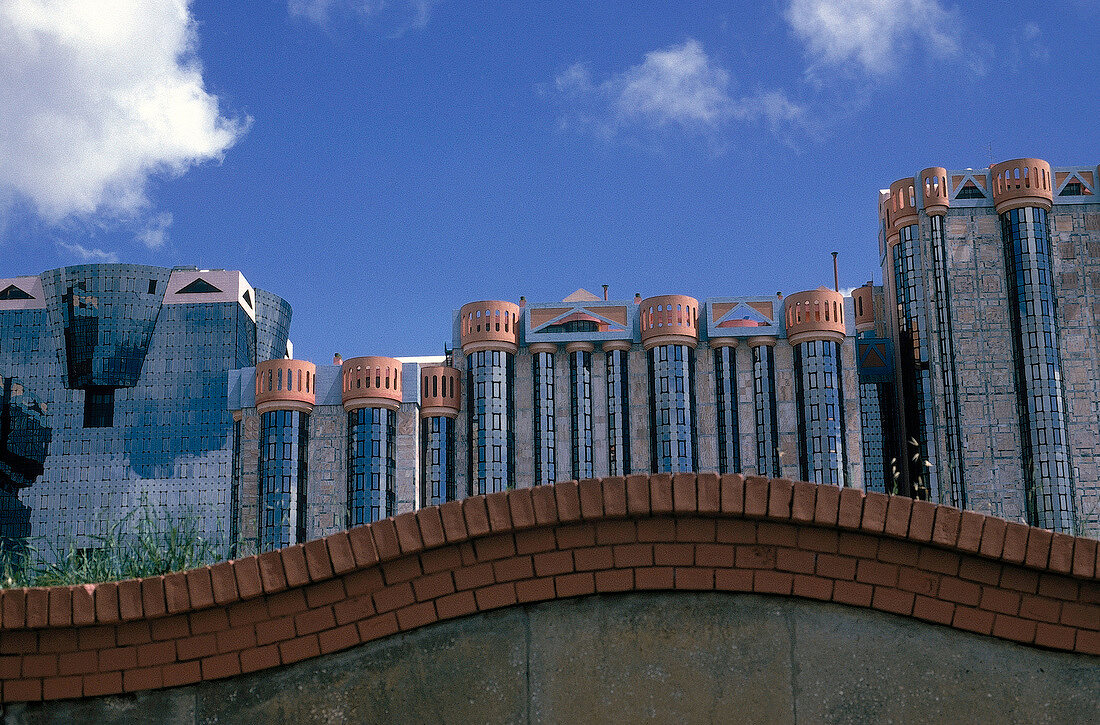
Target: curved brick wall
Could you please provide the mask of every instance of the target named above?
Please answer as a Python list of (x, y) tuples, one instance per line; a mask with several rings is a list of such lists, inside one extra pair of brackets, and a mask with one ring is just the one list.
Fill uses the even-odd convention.
[(906, 498), (776, 479), (707, 474), (656, 475), (581, 481), (475, 497), (403, 515), (287, 549), (168, 576), (84, 586), (5, 590), (0, 601), (0, 672), (5, 702), (92, 696), (189, 684), (296, 662), (436, 622), (508, 606), (602, 592), (673, 590), (755, 592), (800, 597), (869, 608), (1036, 646), (1095, 655), (1100, 654), (1100, 583), (1097, 578), (1097, 542)]

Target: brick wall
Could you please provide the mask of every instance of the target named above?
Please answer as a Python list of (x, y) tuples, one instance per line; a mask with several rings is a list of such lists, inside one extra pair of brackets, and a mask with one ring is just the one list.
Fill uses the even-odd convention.
[(480, 496), (402, 515), (279, 551), (167, 576), (83, 586), (5, 590), (0, 597), (0, 674), (5, 702), (104, 695), (189, 684), (292, 663), (440, 621), (503, 607), (596, 593), (663, 590), (753, 592), (800, 597), (874, 609), (1038, 647), (1100, 656), (1100, 582), (1097, 577), (1097, 540), (1056, 534), (972, 512), (881, 494), (775, 479), (707, 474), (656, 474), (588, 480)]

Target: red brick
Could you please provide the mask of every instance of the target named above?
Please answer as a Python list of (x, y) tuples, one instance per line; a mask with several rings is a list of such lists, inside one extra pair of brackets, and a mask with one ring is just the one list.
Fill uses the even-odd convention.
[(940, 581), (938, 596), (942, 599), (971, 606), (978, 606), (981, 599), (981, 587), (977, 584), (952, 577), (943, 577)]
[[(122, 692), (122, 672), (113, 672), (84, 675), (84, 695), (87, 697), (117, 694)], [(5, 683), (5, 690), (7, 686)]]
[[(213, 654), (217, 651), (216, 636), (211, 633), (181, 639), (177, 641), (177, 652), (179, 660), (186, 660), (197, 659), (209, 656)], [(101, 655), (101, 669), (106, 669), (104, 668)]]
[(399, 628), (403, 631), (406, 631), (430, 624), (438, 620), (435, 612), (434, 603), (429, 601), (415, 604), (397, 611), (396, 613)]
[(1078, 597), (1078, 587), (1076, 582), (1072, 579), (1056, 575), (1043, 574), (1040, 576), (1038, 594), (1064, 600), (1075, 601)]
[[(94, 595), (97, 623), (113, 623), (119, 621), (117, 582), (105, 582), (95, 585)], [(28, 626), (33, 626), (28, 615)]]
[(79, 676), (71, 676), (67, 677), (56, 677), (48, 678), (43, 681), (43, 698), (47, 700), (62, 699), (73, 699), (81, 697), (83, 693), (83, 679)]
[(577, 521), (581, 519), (579, 492), (575, 481), (556, 483), (553, 487), (559, 520), (563, 522)]
[[(590, 571), (600, 569), (609, 569), (614, 566), (613, 553), (612, 547), (604, 546), (606, 547), (594, 547), (578, 549), (573, 552), (575, 569), (578, 571)], [(532, 576), (528, 572), (527, 577)]]
[(913, 611), (915, 595), (910, 592), (900, 590), (889, 587), (875, 586), (872, 601), (872, 607), (884, 611), (908, 616)]
[(753, 585), (753, 572), (749, 570), (727, 569), (719, 569), (715, 571), (715, 588), (719, 590), (728, 591), (752, 591)]
[[(210, 568), (211, 583), (214, 601), (218, 604), (225, 604), (237, 601), (239, 598), (233, 562), (219, 562)], [(122, 593), (122, 588), (120, 584), (120, 596)]]
[(512, 529), (512, 523), (508, 503), (508, 491), (501, 491), (487, 495), (485, 500), (489, 518), (490, 530), (494, 532), (508, 531)]
[(690, 566), (694, 561), (694, 555), (695, 547), (691, 544), (682, 543), (670, 544), (659, 544), (654, 544), (654, 563), (659, 566)]
[(221, 653), (244, 650), (253, 647), (257, 644), (255, 633), (255, 628), (251, 626), (245, 626), (226, 630), (216, 633), (217, 651)]
[(262, 645), (287, 640), (295, 636), (294, 622), (293, 617), (287, 617), (268, 620), (256, 623), (256, 628), (257, 644)]
[(1014, 522), (1010, 522), (1006, 525), (1005, 532), (1004, 545), (1001, 557), (1007, 561), (1015, 563), (1022, 563), (1026, 558), (1027, 541), (1030, 527), (1024, 524)]
[(954, 547), (958, 539), (959, 526), (961, 521), (961, 513), (959, 509), (949, 506), (942, 505), (937, 507), (932, 539), (933, 543), (948, 547)]
[(757, 524), (757, 542), (761, 544), (778, 546), (797, 547), (797, 527), (788, 524), (764, 521)]
[(675, 540), (682, 542), (711, 542), (715, 540), (716, 534), (716, 528), (714, 519), (690, 517), (692, 518), (677, 518), (675, 522)]
[(1075, 627), (1094, 630), (1100, 630), (1100, 608), (1093, 605), (1087, 605), (1071, 602), (1065, 602), (1062, 607), (1062, 611), (1060, 620), (1062, 624)]
[[(202, 676), (204, 680), (217, 679), (239, 675), (241, 671), (239, 656), (236, 652), (230, 652), (213, 656), (202, 660)], [(279, 647), (290, 646), (290, 643), (281, 643)]]
[(1036, 625), (1035, 644), (1045, 647), (1066, 650), (1072, 650), (1074, 646), (1075, 630), (1069, 627), (1044, 623), (1040, 622)]
[(286, 588), (286, 579), (281, 556), (278, 551), (261, 553), (257, 558), (264, 593), (278, 592)]
[(627, 516), (626, 482), (624, 477), (610, 477), (602, 480), (603, 509), (607, 517), (622, 517)]
[(1036, 629), (1036, 622), (1002, 614), (997, 614), (995, 618), (992, 633), (995, 636), (1025, 643), (1029, 643), (1033, 641)]
[(825, 485), (817, 487), (814, 520), (816, 524), (831, 526), (837, 525), (839, 513), (840, 488), (832, 486)]
[[(371, 533), (371, 526), (360, 526), (349, 529), (348, 536), (354, 558), (358, 567), (366, 567), (378, 562), (378, 554)], [(460, 505), (454, 501), (455, 506)]]
[(387, 585), (391, 585), (412, 580), (422, 574), (419, 558), (415, 554), (386, 562), (381, 565), (381, 571), (384, 579)]
[(890, 495), (888, 498), (886, 518), (883, 530), (886, 534), (897, 537), (904, 537), (908, 534), (909, 522), (913, 502), (910, 497), (898, 495)]
[(675, 519), (666, 517), (643, 519), (637, 521), (638, 542), (669, 542), (675, 540)]
[(838, 544), (838, 537), (837, 532), (833, 530), (807, 526), (798, 528), (797, 539), (797, 544), (799, 548), (821, 552), (836, 553)]
[[(28, 678), (39, 678), (58, 675), (58, 656), (54, 654), (28, 654), (23, 657), (22, 668), (22, 676)], [(112, 653), (116, 650), (106, 650), (105, 653)], [(115, 667), (111, 667), (107, 669), (120, 669)]]
[(938, 599), (918, 595), (915, 599), (913, 610), (913, 616), (920, 619), (946, 625), (950, 625), (953, 620), (955, 605)]
[(511, 605), (516, 603), (515, 587), (513, 583), (509, 582), (484, 587), (475, 591), (475, 600), (479, 610), (493, 609)]
[(938, 590), (939, 582), (939, 576), (909, 567), (899, 567), (898, 588), (908, 591), (929, 596), (935, 596)]
[(674, 473), (672, 481), (673, 510), (679, 514), (694, 514), (698, 512), (698, 501), (696, 477), (695, 473)]
[(544, 578), (532, 579), (520, 581), (515, 583), (515, 588), (518, 602), (523, 603), (535, 601), (543, 601), (555, 598), (554, 582), (553, 577), (546, 577)]
[(309, 586), (305, 591), (307, 605), (312, 608), (334, 603), (345, 598), (346, 594), (342, 579), (333, 579)]
[(1020, 602), (1020, 595), (1016, 593), (992, 587), (983, 587), (979, 606), (984, 609), (1008, 615), (1015, 615), (1019, 612)]
[(634, 520), (606, 520), (595, 523), (596, 543), (601, 545), (634, 543), (637, 539), (637, 530)]
[[(1097, 548), (1098, 542), (1094, 540), (1078, 537), (1074, 543), (1073, 568), (1072, 572), (1075, 576), (1086, 577), (1091, 577), (1095, 575), (1096, 568)], [(52, 609), (51, 611), (51, 624), (52, 622)]]
[(716, 523), (716, 539), (719, 543), (750, 544), (756, 542), (756, 522), (737, 519), (719, 519)]
[(402, 583), (382, 589), (374, 594), (374, 598), (375, 606), (378, 612), (383, 613), (403, 607), (407, 606), (415, 601), (412, 589), (408, 582), (402, 582)]
[(595, 526), (589, 523), (560, 526), (555, 531), (558, 549), (570, 549), (595, 545), (596, 537)]
[(415, 598), (419, 601), (424, 601), (455, 592), (451, 572), (444, 571), (420, 577), (412, 581)]
[(267, 603), (270, 616), (274, 617), (278, 617), (295, 614), (308, 608), (305, 600), (304, 591), (300, 589), (294, 589), (274, 595), (268, 598)]
[(852, 580), (856, 577), (857, 559), (828, 554), (817, 554), (816, 571), (818, 575), (829, 579)]
[(699, 567), (676, 567), (674, 573), (674, 584), (676, 589), (685, 590), (712, 590), (714, 587), (714, 569)]
[(1019, 616), (1030, 619), (1052, 623), (1058, 623), (1060, 618), (1062, 604), (1060, 601), (1024, 593), (1021, 600), (1019, 612)]
[(1100, 604), (1100, 580), (1093, 580), (1091, 581), (1082, 581), (1080, 587), (1079, 599), (1083, 603)]
[(857, 533), (839, 532), (837, 552), (843, 555), (873, 559), (877, 558), (879, 538)]
[(983, 525), (981, 542), (979, 550), (982, 555), (995, 558), (1001, 557), (1004, 545), (1005, 534), (1008, 522), (998, 518), (990, 517), (986, 517)]
[[(725, 544), (712, 544), (702, 543), (695, 546), (695, 563), (697, 566), (714, 567), (732, 567), (734, 564), (734, 546)], [(645, 565), (650, 562), (644, 562)], [(636, 564), (629, 564), (632, 566)]]
[(958, 605), (955, 610), (952, 626), (969, 631), (985, 634), (991, 634), (994, 617), (994, 613), (984, 610)]
[(801, 482), (793, 482), (791, 510), (791, 519), (798, 522), (810, 523), (814, 521), (816, 490), (817, 486), (813, 483)]
[[(114, 626), (97, 626), (77, 629), (78, 641), (80, 649), (101, 649), (116, 646), (115, 634), (116, 630)], [(158, 620), (153, 624), (173, 629), (173, 636), (180, 636), (181, 630), (178, 625), (182, 624), (182, 635), (186, 635), (188, 631), (186, 617), (174, 617)], [(29, 642), (22, 642), (16, 653), (26, 652), (35, 649), (35, 637), (33, 632), (19, 633), (6, 632), (4, 641), (7, 642), (9, 637), (19, 634), (24, 634), (29, 638)]]
[(164, 577), (165, 594), (168, 613), (178, 613), (188, 610), (191, 606), (188, 592), (186, 572), (169, 574)]
[(1046, 568), (1049, 561), (1053, 532), (1038, 528), (1029, 528), (1025, 556), (1025, 562), (1027, 566), (1037, 568)]
[(834, 581), (833, 592), (833, 601), (858, 606), (868, 607), (871, 605), (873, 590), (871, 585), (863, 584), (850, 581), (839, 580)]
[[(353, 624), (349, 624), (319, 633), (319, 645), (321, 653), (325, 654), (345, 649), (358, 645), (360, 641), (357, 627)], [(241, 657), (243, 667), (244, 654), (242, 653)]]
[(333, 611), (337, 624), (341, 625), (365, 619), (376, 614), (372, 596), (368, 593), (360, 596), (350, 597), (334, 604)]
[(165, 664), (176, 661), (176, 647), (174, 641), (163, 641), (150, 643), (138, 646), (137, 651), (137, 666), (144, 667)]
[(931, 542), (935, 518), (936, 506), (928, 501), (914, 500), (910, 517), (908, 537), (913, 540), (924, 542)]
[(973, 553), (977, 553), (980, 549), (982, 528), (986, 517), (982, 514), (972, 511), (963, 511), (961, 514), (960, 523), (956, 545), (959, 549)]
[(1004, 566), (1002, 570), (1000, 585), (1003, 588), (1012, 589), (1018, 591), (1030, 593), (1035, 593), (1038, 588), (1038, 573), (1030, 570), (1012, 566)]
[(536, 522), (539, 525), (552, 525), (559, 523), (555, 491), (552, 486), (537, 486), (530, 489)]
[[(333, 569), (335, 575), (344, 574), (356, 568), (356, 564), (349, 537), (346, 532), (342, 531), (331, 535), (326, 538), (326, 544)], [(438, 522), (438, 512), (432, 507), (424, 511), (431, 511)]]
[(888, 506), (890, 497), (883, 493), (868, 491), (864, 497), (861, 525), (863, 530), (879, 533), (883, 532), (885, 527)]
[(313, 633), (336, 626), (333, 609), (327, 606), (316, 609), (309, 610), (301, 613), (295, 616), (295, 626), (296, 632), (299, 636)]
[(72, 592), (70, 588), (57, 586), (49, 588), (49, 626), (54, 627), (69, 626), (72, 622)]
[(619, 568), (646, 566), (651, 566), (653, 563), (653, 546), (645, 544), (630, 544), (626, 545), (613, 546), (614, 565)]
[(27, 702), (38, 701), (42, 699), (42, 681), (38, 679), (33, 679), (29, 680), (9, 680), (3, 682), (3, 698), (5, 702)]
[(1078, 630), (1076, 636), (1075, 649), (1076, 651), (1092, 655), (1100, 655), (1100, 632), (1094, 631)]
[(788, 595), (791, 593), (793, 586), (793, 574), (766, 570), (758, 570), (753, 573), (753, 591), (761, 593), (781, 594)]
[(518, 554), (531, 554), (554, 550), (557, 545), (554, 529), (546, 528), (515, 532), (516, 549)]
[(919, 562), (920, 547), (910, 542), (884, 538), (879, 541), (877, 557), (880, 561), (895, 564), (910, 566), (917, 566)]
[(334, 574), (331, 559), (329, 555), (327, 543), (323, 538), (304, 543), (304, 554), (309, 578), (315, 582), (330, 578)]
[(710, 515), (719, 513), (721, 509), (719, 477), (714, 473), (701, 473), (696, 476), (697, 502), (697, 509), (700, 514)]
[[(8, 628), (20, 628), (26, 625), (25, 613), (26, 609), (26, 589), (13, 588), (0, 591), (0, 600), (2, 600), (2, 616), (4, 626)], [(94, 602), (91, 613), (94, 619)]]
[(581, 515), (583, 519), (594, 519), (603, 517), (603, 494), (601, 482), (596, 479), (587, 479), (579, 482), (578, 487)]
[(757, 476), (750, 476), (744, 479), (745, 496), (744, 501), (744, 515), (754, 517), (766, 517), (769, 494), (769, 479)]
[(613, 592), (628, 591), (633, 589), (633, 570), (608, 570), (595, 572), (595, 587), (597, 592)]
[(739, 474), (725, 474), (720, 477), (720, 498), (721, 512), (727, 514), (742, 514), (744, 510), (744, 478)]
[[(186, 616), (180, 615), (175, 616), (155, 619), (150, 622), (151, 628), (151, 633), (154, 640), (163, 640), (183, 638), (189, 635), (189, 622)], [(81, 631), (81, 636), (85, 635), (85, 631)], [(82, 647), (86, 646), (82, 641)]]
[[(38, 629), (48, 626), (48, 590), (40, 588), (32, 588), (27, 590), (26, 599), (26, 627)], [(117, 608), (117, 589), (111, 588), (116, 591), (115, 598), (115, 610), (114, 615), (116, 622), (118, 617)]]
[(461, 560), (458, 549), (452, 546), (442, 548), (424, 552), (419, 556), (424, 574), (430, 574), (438, 572), (452, 570), (461, 566)]
[(239, 595), (243, 599), (254, 597), (264, 592), (258, 557), (249, 557), (233, 563), (233, 570)]
[(813, 574), (815, 570), (815, 563), (816, 557), (814, 552), (788, 548), (780, 548), (776, 550), (776, 568), (779, 570), (807, 574)]
[(840, 499), (837, 525), (842, 528), (859, 529), (862, 518), (863, 493), (857, 489), (851, 488), (846, 488), (840, 490)]
[(301, 543), (278, 550), (281, 555), (288, 585), (292, 587), (304, 585), (310, 581), (309, 573), (305, 562), (304, 547)]
[(320, 653), (319, 641), (317, 635), (309, 635), (291, 640), (280, 642), (278, 646), (281, 660), (283, 664), (287, 664), (318, 656)]
[[(42, 630), (39, 634), (39, 639), (38, 650), (45, 653), (58, 653), (75, 651), (77, 648), (77, 642), (76, 631), (70, 628), (63, 629), (48, 629)], [(4, 679), (4, 675), (0, 674), (0, 679)]]
[(775, 560), (776, 556), (774, 547), (760, 546), (738, 546), (736, 549), (735, 558), (736, 566), (740, 568), (759, 569), (764, 568), (771, 569), (775, 567)]
[(158, 666), (149, 668), (129, 670), (123, 673), (123, 689), (128, 692), (141, 690), (161, 688), (163, 682), (162, 671)]
[(960, 558), (958, 554), (928, 547), (921, 548), (918, 564), (920, 568), (952, 576), (957, 575), (960, 564)]
[(572, 553), (568, 551), (560, 551), (556, 552), (550, 552), (534, 555), (534, 563), (535, 573), (539, 576), (546, 576), (566, 573), (573, 570), (573, 566)]
[[(461, 590), (478, 588), (493, 583), (494, 575), (491, 562), (485, 562), (473, 566), (465, 567), (455, 570), (453, 574), (456, 589)], [(554, 552), (554, 554), (563, 554), (571, 559), (570, 552)], [(538, 563), (538, 556), (551, 556), (552, 554), (537, 555), (535, 561), (537, 571)]]
[(188, 615), (189, 619), (191, 632), (197, 634), (212, 632), (228, 628), (229, 624), (226, 610), (221, 608), (193, 612)]
[(640, 567), (635, 569), (635, 588), (639, 590), (672, 589), (674, 586), (674, 569), (671, 567)]
[(795, 574), (793, 584), (793, 594), (797, 596), (827, 601), (832, 598), (832, 592), (833, 584), (832, 580), (814, 576)]
[(670, 474), (663, 473), (659, 474), (652, 474), (649, 479), (650, 499), (650, 507), (653, 515), (664, 514), (670, 514), (674, 512), (672, 493), (672, 478)]
[(768, 510), (767, 515), (772, 518), (787, 520), (791, 519), (791, 511), (793, 491), (793, 482), (787, 479), (771, 479), (769, 487)]
[(856, 580), (861, 582), (873, 584), (878, 586), (893, 587), (897, 584), (898, 576), (898, 566), (865, 559), (858, 562)]
[(508, 493), (508, 502), (513, 525), (515, 529), (527, 528), (535, 526), (536, 522), (530, 489), (521, 488), (513, 490)]
[(558, 597), (568, 597), (589, 594), (595, 592), (595, 587), (593, 574), (589, 572), (568, 574), (555, 577), (555, 588)]
[(1000, 582), (1002, 574), (1002, 566), (998, 563), (985, 559), (974, 557), (963, 557), (960, 562), (958, 576), (961, 578), (982, 583), (995, 587)]
[[(59, 654), (58, 674), (63, 675), (85, 674), (98, 671), (98, 655), (96, 650)], [(166, 643), (172, 647), (173, 659), (175, 650), (174, 643)]]
[[(201, 680), (201, 667), (199, 661), (190, 661), (181, 663), (169, 664), (162, 667), (163, 687), (173, 687), (192, 684)], [(85, 685), (85, 693), (87, 696), (87, 685)]]
[(1048, 567), (1052, 570), (1062, 573), (1067, 574), (1071, 573), (1073, 566), (1074, 537), (1059, 533), (1055, 533), (1051, 542)]
[(476, 601), (472, 591), (465, 591), (441, 597), (434, 601), (439, 619), (443, 619), (458, 617), (473, 613), (477, 611)]
[[(374, 546), (377, 553), (379, 562), (385, 562), (401, 557), (401, 550), (393, 520), (388, 518), (371, 523), (367, 527), (374, 542)], [(471, 508), (480, 503), (482, 516), (484, 516), (484, 504), (482, 499), (476, 497), (471, 499), (466, 499), (463, 503), (464, 511), (468, 504)], [(485, 530), (480, 533), (487, 533), (487, 520), (483, 520)]]
[(116, 633), (116, 639), (119, 646), (144, 644), (152, 641), (151, 629), (148, 621), (132, 621), (123, 623), (117, 626)]

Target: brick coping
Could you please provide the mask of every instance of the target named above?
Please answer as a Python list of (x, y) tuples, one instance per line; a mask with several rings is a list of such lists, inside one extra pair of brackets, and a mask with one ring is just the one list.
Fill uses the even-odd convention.
[(977, 513), (902, 497), (786, 480), (703, 473), (637, 475), (575, 481), (473, 497), (408, 513), (276, 551), (159, 577), (84, 585), (4, 590), (0, 595), (0, 677), (4, 702), (102, 695), (187, 684), (295, 662), (438, 621), (496, 608), (594, 593), (672, 589), (780, 594), (861, 606), (1040, 647), (1100, 656), (1100, 589), (1096, 540), (1064, 535)]

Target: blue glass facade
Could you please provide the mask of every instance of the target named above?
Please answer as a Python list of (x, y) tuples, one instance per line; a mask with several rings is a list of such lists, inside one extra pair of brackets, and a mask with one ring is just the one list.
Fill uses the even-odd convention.
[(468, 476), (469, 487), (468, 495), (485, 494), (513, 488), (515, 484), (515, 448), (514, 355), (498, 350), (479, 350), (467, 356), (468, 426), (470, 442)]
[(625, 475), (631, 472), (629, 430), (627, 350), (607, 350), (606, 355), (607, 402), (608, 408), (608, 455), (610, 475)]
[(260, 551), (268, 551), (304, 541), (306, 529), (305, 509), (307, 501), (309, 421), (309, 414), (300, 411), (274, 410), (260, 415), (259, 502), (258, 546)]
[(647, 352), (649, 370), (651, 471), (656, 472), (688, 472), (696, 470), (698, 456), (696, 446), (695, 423), (695, 369), (694, 349), (686, 344), (657, 345)]
[(359, 409), (348, 412), (347, 434), (348, 510), (348, 526), (358, 526), (397, 514), (396, 499), (396, 412), (384, 408), (372, 407)]
[(794, 366), (798, 422), (799, 458), (801, 480), (843, 486), (848, 485), (843, 412), (843, 393), (841, 384), (840, 345), (834, 341), (816, 340), (794, 345)]
[(571, 462), (571, 476), (575, 480), (593, 477), (592, 419), (591, 362), (591, 353), (586, 351), (570, 352), (570, 390), (572, 451)]
[(421, 420), (421, 497), (422, 505), (435, 505), (457, 500), (455, 460), (455, 420), (444, 416), (430, 416)]
[(537, 352), (532, 355), (534, 394), (534, 457), (535, 485), (551, 484), (557, 482), (556, 467), (556, 425), (554, 371), (554, 354), (549, 352)]
[[(63, 544), (89, 548), (110, 524), (147, 503), (166, 513), (194, 518), (205, 536), (223, 541), (232, 537), (231, 500), (233, 452), (233, 419), (226, 406), (228, 370), (255, 364), (255, 349), (279, 347), (260, 334), (250, 310), (238, 298), (238, 284), (252, 296), (256, 292), (235, 272), (210, 272), (219, 293), (184, 294), (181, 279), (203, 274), (196, 270), (113, 264), (62, 268), (20, 281), (34, 293), (16, 302), (0, 301), (0, 377), (15, 378), (42, 411), (40, 423), (48, 432), (42, 469), (29, 486), (0, 506), (3, 535), (27, 533), (16, 519), (27, 517), (33, 546), (46, 553)], [(276, 326), (286, 330), (290, 318)]]
[(757, 474), (763, 476), (780, 476), (779, 433), (776, 392), (774, 352), (771, 346), (759, 345), (752, 348), (753, 362), (754, 406), (757, 461)]
[(736, 348), (728, 346), (714, 348), (714, 358), (716, 389), (716, 401), (718, 428), (718, 465), (720, 473), (741, 473), (741, 467), (736, 370)]
[(958, 400), (949, 286), (947, 268), (947, 250), (942, 216), (935, 215), (930, 217), (931, 240), (933, 261), (933, 294), (932, 303), (935, 307), (938, 333), (936, 339), (940, 360), (940, 380), (943, 392), (942, 401), (945, 422), (944, 437), (947, 458), (946, 467), (949, 504), (964, 509), (967, 501), (962, 456), (962, 439)]

